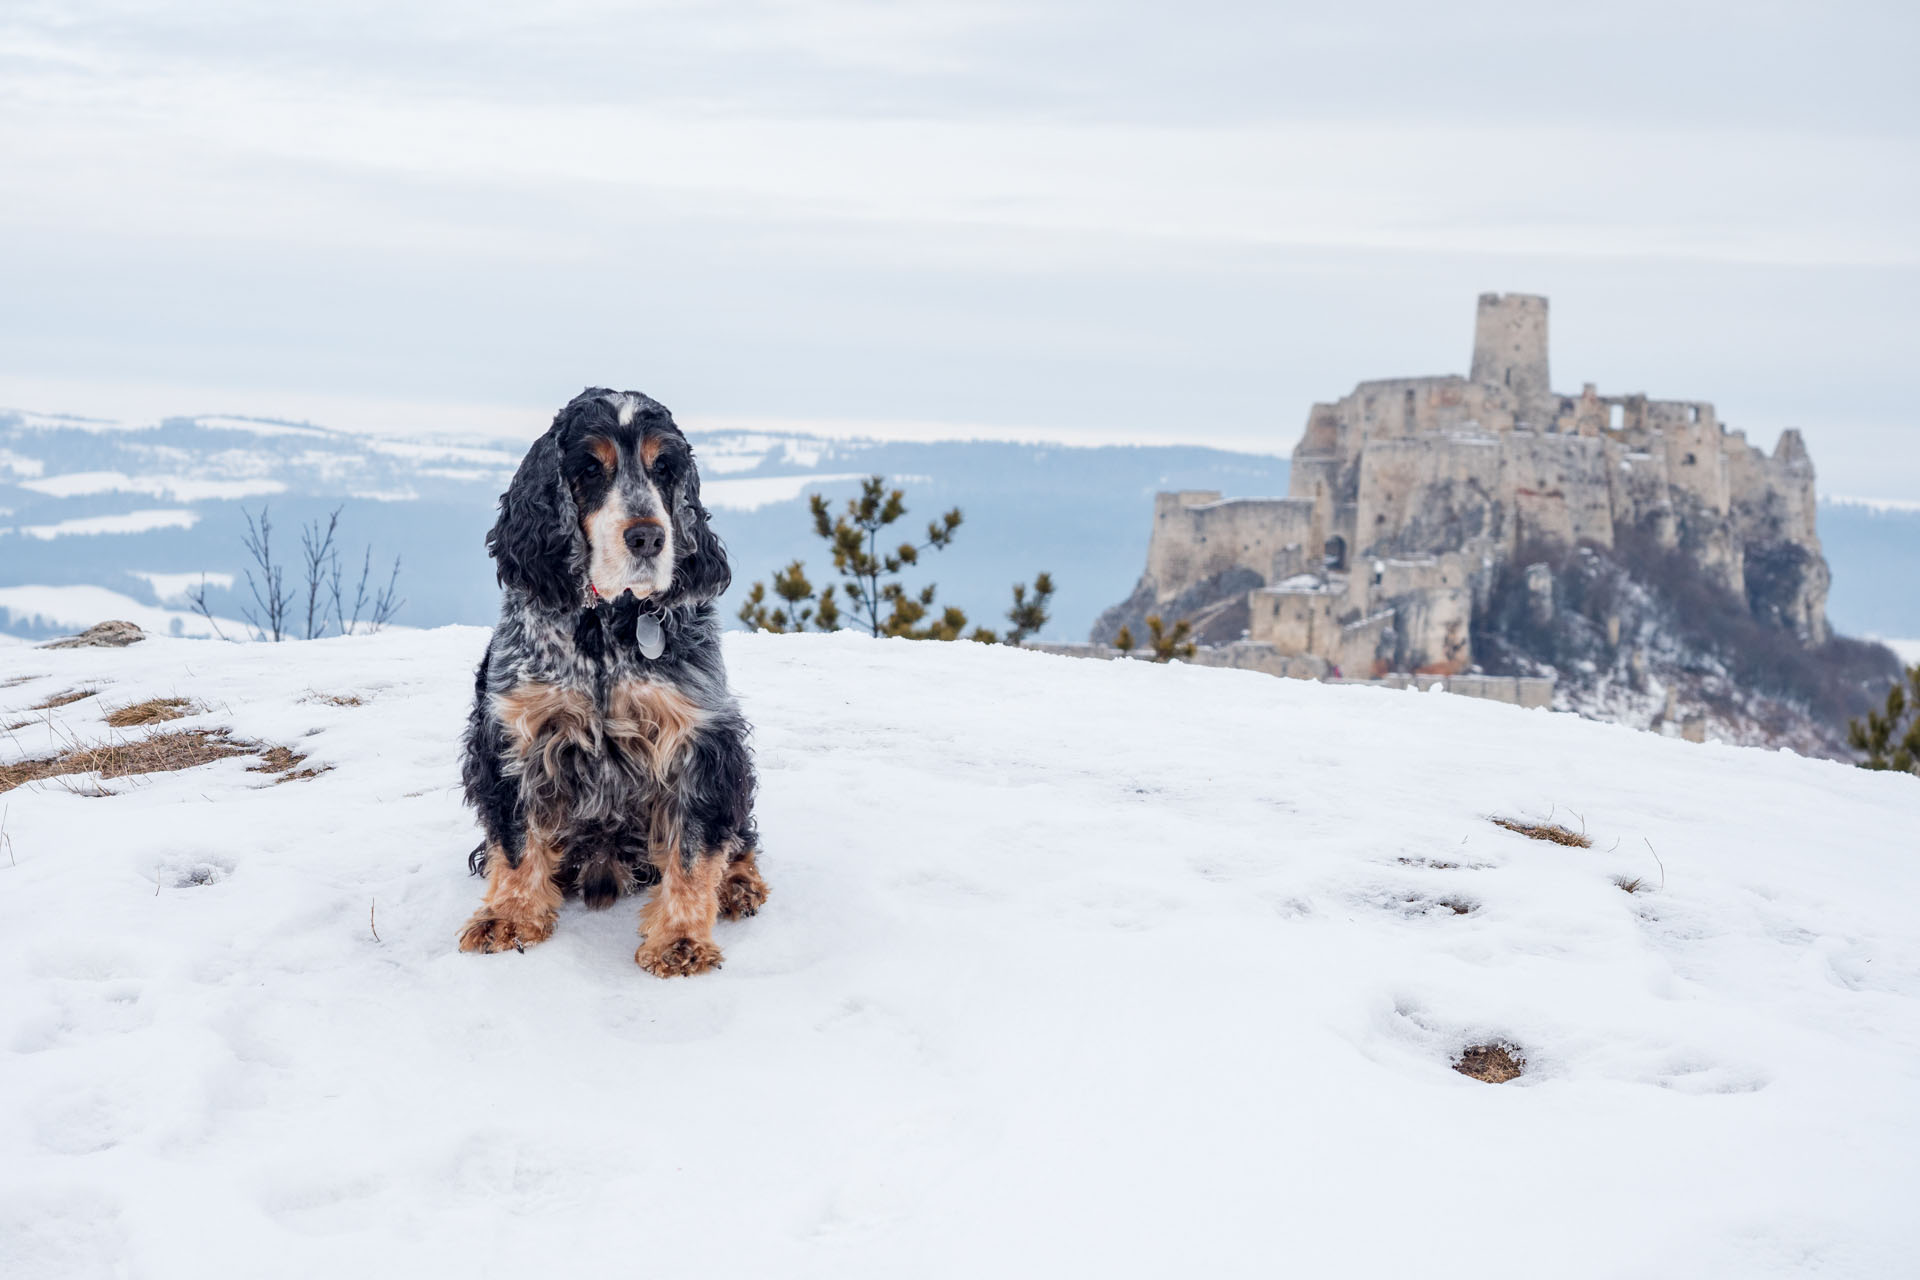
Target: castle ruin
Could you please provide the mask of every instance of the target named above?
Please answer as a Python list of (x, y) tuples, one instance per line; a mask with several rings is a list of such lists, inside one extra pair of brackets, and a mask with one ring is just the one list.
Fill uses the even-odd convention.
[(1551, 390), (1546, 297), (1485, 293), (1479, 298), (1469, 374), (1367, 381), (1335, 403), (1314, 405), (1292, 459), (1288, 497), (1227, 499), (1213, 490), (1157, 494), (1146, 570), (1133, 595), (1096, 622), (1094, 640), (1103, 642), (1152, 613), (1191, 620), (1201, 641), (1263, 655), (1234, 661), (1300, 675), (1382, 676), (1391, 673), (1460, 674), (1473, 666), (1472, 622), (1498, 567), (1540, 545), (1590, 542), (1609, 549), (1629, 535), (1685, 552), (1714, 582), (1747, 601), (1755, 616), (1818, 646), (1829, 637), (1825, 606), (1829, 575), (1815, 529), (1814, 469), (1798, 430), (1783, 431), (1771, 457), (1721, 425), (1711, 403), (1601, 394), (1589, 383), (1575, 396)]

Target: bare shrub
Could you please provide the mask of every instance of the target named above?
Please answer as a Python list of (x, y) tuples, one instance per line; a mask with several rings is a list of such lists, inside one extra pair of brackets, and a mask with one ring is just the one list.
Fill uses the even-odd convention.
[[(384, 588), (372, 577), (371, 546), (364, 551), (362, 569), (350, 593), (338, 538), (342, 506), (302, 527), (299, 593), (287, 585), (285, 567), (274, 558), (270, 509), (263, 505), (257, 516), (246, 511), (247, 532), (242, 542), (253, 564), (244, 572), (253, 601), (240, 609), (256, 639), (276, 641), (295, 638), (295, 607), (302, 607), (299, 639), (323, 638), (331, 624), (336, 634), (351, 634), (363, 628), (375, 632), (392, 621), (405, 602), (396, 589), (402, 560), (396, 555)], [(205, 618), (216, 635), (225, 638), (209, 600), (209, 585), (204, 579), (187, 597), (194, 612)]]

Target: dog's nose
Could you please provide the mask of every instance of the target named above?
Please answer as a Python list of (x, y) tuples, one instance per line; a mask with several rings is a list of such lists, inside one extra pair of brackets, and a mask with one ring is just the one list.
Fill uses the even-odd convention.
[(645, 559), (657, 556), (665, 545), (665, 529), (657, 523), (644, 522), (630, 526), (623, 536), (631, 553), (638, 558)]

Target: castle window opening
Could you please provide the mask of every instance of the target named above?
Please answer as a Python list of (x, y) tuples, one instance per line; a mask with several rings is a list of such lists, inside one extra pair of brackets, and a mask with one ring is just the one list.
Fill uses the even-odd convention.
[(1696, 464), (1697, 459), (1694, 453), (1690, 452), (1684, 455), (1683, 463), (1690, 466)]
[(1609, 427), (1616, 430), (1623, 428), (1624, 412), (1624, 406), (1617, 404), (1609, 406)]
[(1347, 547), (1343, 537), (1336, 535), (1325, 540), (1323, 552), (1323, 563), (1326, 570), (1332, 572), (1344, 571), (1347, 566)]

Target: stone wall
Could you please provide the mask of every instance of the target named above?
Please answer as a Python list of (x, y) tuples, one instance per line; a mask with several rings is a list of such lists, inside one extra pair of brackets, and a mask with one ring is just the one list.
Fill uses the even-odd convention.
[(1149, 543), (1147, 575), (1158, 599), (1170, 599), (1189, 586), (1233, 568), (1246, 568), (1269, 580), (1320, 567), (1324, 525), (1315, 521), (1315, 504), (1311, 499), (1283, 498), (1222, 499), (1216, 491), (1189, 491), (1157, 495), (1154, 526)]
[[(1198, 647), (1191, 658), (1175, 659), (1188, 665), (1250, 670), (1287, 678), (1321, 680), (1330, 683), (1397, 689), (1438, 690), (1463, 696), (1487, 699), (1527, 708), (1551, 707), (1556, 681), (1547, 677), (1527, 677), (1425, 674), (1419, 675), (1389, 674), (1376, 678), (1339, 675), (1332, 666), (1320, 659), (1286, 653), (1271, 644), (1243, 641), (1227, 645)], [(1138, 651), (1123, 651), (1107, 645), (1030, 642), (1024, 648), (1058, 656), (1108, 661), (1149, 661)]]

